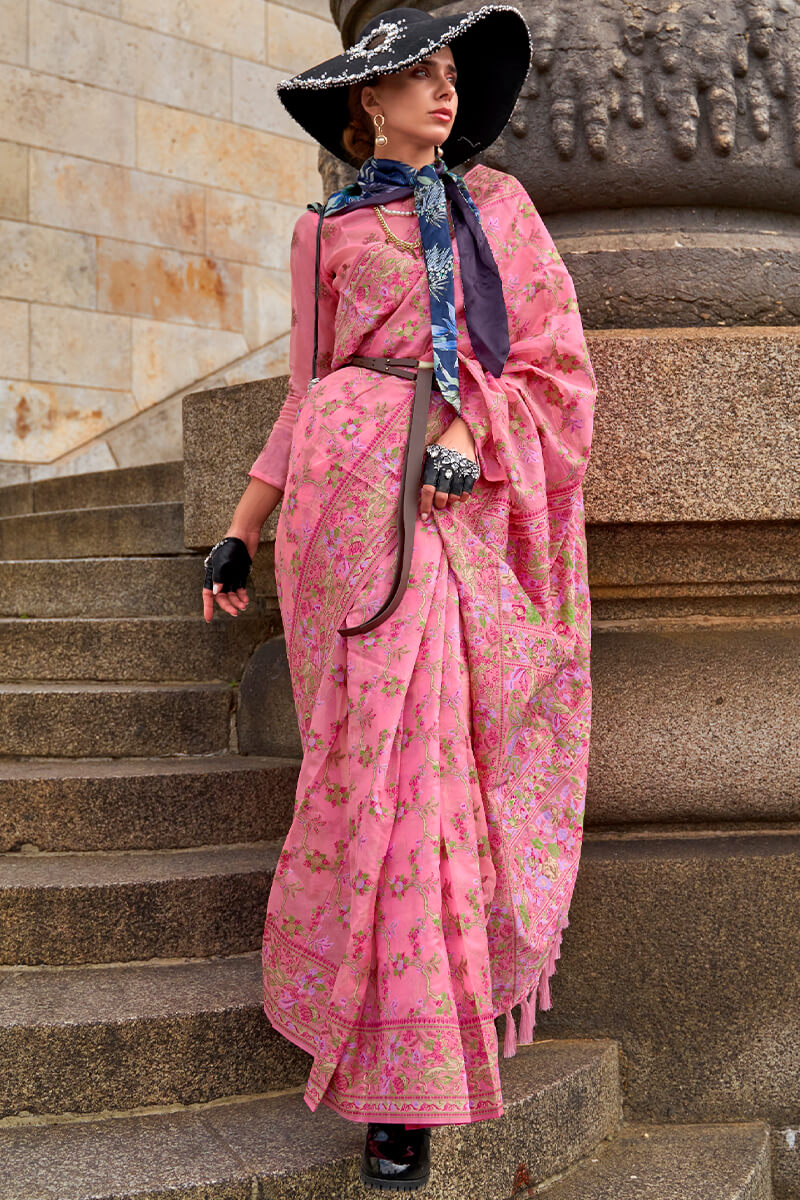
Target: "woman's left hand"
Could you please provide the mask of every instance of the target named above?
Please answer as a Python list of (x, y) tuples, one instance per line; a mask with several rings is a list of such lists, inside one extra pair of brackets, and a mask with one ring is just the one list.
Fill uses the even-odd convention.
[[(469, 427), (463, 419), (457, 416), (437, 440), (437, 444), (457, 451), (477, 463), (477, 458), (474, 440)], [(421, 487), (420, 512), (423, 520), (427, 520), (433, 506), (439, 509), (451, 504), (468, 500), (470, 492), (463, 492), (459, 495), (436, 490), (432, 484), (426, 484)]]

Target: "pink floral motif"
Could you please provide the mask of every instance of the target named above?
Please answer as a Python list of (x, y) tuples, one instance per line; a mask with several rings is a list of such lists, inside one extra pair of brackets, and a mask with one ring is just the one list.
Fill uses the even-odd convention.
[[(508, 312), (511, 354), (499, 379), (485, 373), (468, 342), (455, 244), (461, 414), (472, 430), (482, 474), (469, 501), (417, 523), (409, 587), (393, 617), (368, 635), (344, 639), (337, 630), (374, 614), (388, 593), (395, 565), (395, 517), (414, 382), (343, 364), (351, 354), (431, 357), (430, 315), (423, 263), (384, 240), (371, 206), (333, 216), (323, 226), (318, 381), (310, 387), (316, 214), (301, 214), (292, 240), (293, 311), (290, 388), (284, 410), (251, 473), (285, 488), (275, 547), (276, 576), (303, 749), (294, 816), (270, 892), (263, 939), (264, 1011), (279, 1032), (314, 1056), (304, 1098), (312, 1111), (322, 1102), (348, 1119), (462, 1124), (503, 1115), (495, 1018), (505, 1013), (504, 1055), (514, 1054), (518, 1037), (511, 1007), (521, 1003), (520, 1042), (533, 1041), (536, 1006), (550, 1008), (549, 981), (556, 968), (580, 859), (591, 718), (590, 621), (582, 483), (590, 452), (596, 387), (571, 279), (528, 193), (514, 177), (479, 164), (466, 174), (500, 270)], [(428, 442), (439, 437), (454, 413), (436, 392), (429, 411)]]

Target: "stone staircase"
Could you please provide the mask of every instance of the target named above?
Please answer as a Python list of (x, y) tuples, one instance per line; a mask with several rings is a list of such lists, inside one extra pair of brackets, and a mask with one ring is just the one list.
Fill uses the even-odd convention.
[[(160, 1200), (176, 1196), (209, 1200), (376, 1196), (357, 1181), (364, 1126), (343, 1120), (322, 1104), (313, 1115), (302, 1099), (310, 1058), (273, 1031), (261, 1008), (260, 941), (272, 873), (293, 812), (297, 759), (238, 752), (239, 683), (255, 651), (281, 631), (273, 596), (265, 594), (237, 619), (218, 611), (210, 626), (201, 617), (202, 554), (184, 547), (182, 462), (24, 484), (0, 490), (0, 1110), (0, 1200)], [(772, 1196), (770, 1126), (764, 1119), (680, 1122), (624, 1119), (629, 1063), (616, 1037), (546, 1037), (537, 1029), (537, 1042), (500, 1061), (507, 1115), (500, 1120), (434, 1130), (429, 1198), (521, 1200), (542, 1192), (552, 1200), (765, 1200)], [(599, 860), (616, 852), (587, 835), (587, 887)]]

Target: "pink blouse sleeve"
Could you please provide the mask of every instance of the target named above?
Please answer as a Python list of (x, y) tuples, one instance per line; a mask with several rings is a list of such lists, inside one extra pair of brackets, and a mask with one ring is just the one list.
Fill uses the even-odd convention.
[[(291, 319), (289, 342), (289, 386), (285, 400), (264, 447), (248, 473), (250, 477), (258, 478), (282, 490), (285, 486), (294, 427), (300, 399), (305, 393), (311, 376), (314, 344), (315, 265), (318, 213), (307, 209), (296, 220), (290, 246)], [(317, 377), (321, 378), (330, 371), (335, 331), (336, 297), (325, 261), (325, 223), (320, 249), (320, 276), (318, 330)]]

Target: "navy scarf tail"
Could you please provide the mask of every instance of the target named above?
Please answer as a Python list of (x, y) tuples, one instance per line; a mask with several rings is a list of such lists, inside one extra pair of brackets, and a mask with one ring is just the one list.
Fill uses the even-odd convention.
[(451, 200), (454, 224), (459, 255), (466, 321), (472, 347), (484, 370), (496, 377), (501, 375), (510, 350), (507, 311), (499, 270), (479, 220), (466, 201), (454, 180), (446, 178), (445, 187)]

